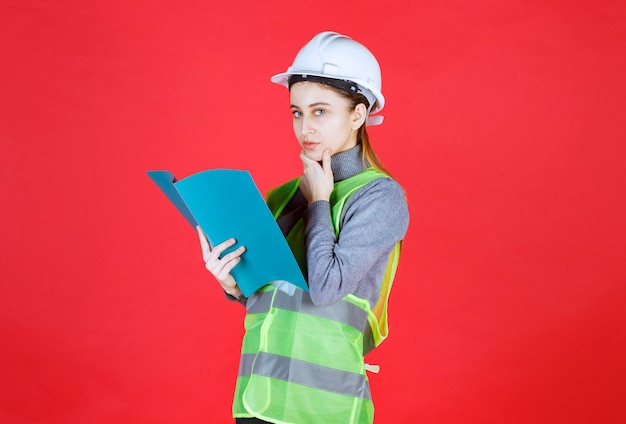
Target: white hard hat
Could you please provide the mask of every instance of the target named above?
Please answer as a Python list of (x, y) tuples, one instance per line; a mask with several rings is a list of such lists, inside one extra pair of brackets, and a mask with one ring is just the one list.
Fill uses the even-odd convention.
[[(320, 77), (338, 82), (337, 86), (347, 91), (355, 91), (361, 93), (368, 99), (369, 105), (368, 115), (378, 112), (384, 107), (385, 101), (381, 91), (381, 74), (379, 65), (375, 57), (366, 47), (347, 36), (335, 32), (327, 31), (316, 35), (301, 49), (286, 72), (272, 76), (271, 81), (289, 88), (289, 79), (292, 75), (301, 76), (301, 80), (305, 80), (309, 77)], [(383, 122), (383, 116), (368, 116), (367, 125), (377, 125)], [(353, 82), (357, 87), (348, 83)]]

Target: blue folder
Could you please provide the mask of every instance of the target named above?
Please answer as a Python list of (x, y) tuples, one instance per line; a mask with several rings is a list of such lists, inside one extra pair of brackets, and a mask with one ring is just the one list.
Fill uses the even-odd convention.
[(235, 238), (238, 242), (224, 254), (242, 245), (246, 247), (246, 252), (241, 256), (241, 260), (231, 272), (243, 293), (247, 297), (263, 286), (274, 281), (287, 281), (303, 289), (308, 291), (308, 285), (282, 233), (251, 176), (247, 171), (224, 169), (213, 169), (199, 172), (177, 181), (171, 172), (165, 171), (151, 171), (147, 173), (190, 224), (194, 229), (199, 224), (212, 246), (216, 245), (230, 238)]

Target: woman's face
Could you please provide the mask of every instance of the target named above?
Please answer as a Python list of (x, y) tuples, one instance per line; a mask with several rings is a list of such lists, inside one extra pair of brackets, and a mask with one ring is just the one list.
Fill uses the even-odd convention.
[(331, 89), (325, 88), (321, 84), (307, 81), (294, 84), (290, 90), (290, 99), (294, 131), (299, 143), (308, 158), (318, 161), (322, 161), (322, 152), (326, 149), (330, 149), (331, 155), (344, 151), (356, 146), (358, 130), (365, 118), (363, 114), (365, 108), (361, 104), (351, 111), (349, 101)]

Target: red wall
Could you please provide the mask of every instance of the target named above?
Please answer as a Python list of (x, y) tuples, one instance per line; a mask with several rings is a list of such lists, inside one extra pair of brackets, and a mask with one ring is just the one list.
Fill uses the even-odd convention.
[(226, 301), (203, 267), (195, 234), (144, 173), (162, 167), (182, 176), (214, 166), (249, 169), (263, 190), (299, 174), (298, 148), (291, 130), (286, 90), (268, 82), (269, 75), (285, 70), (301, 45), (323, 28), (346, 32), (372, 49), (383, 65), (386, 123), (370, 132), (382, 159), (406, 188), (413, 217), (391, 303), (391, 337), (369, 360), (382, 365), (382, 373), (371, 377), (378, 423), (626, 423), (625, 219), (626, 13), (623, 1), (499, 1), (341, 2), (322, 0), (313, 3), (172, 1), (54, 1), (5, 0), (0, 7), (0, 176), (2, 183), (0, 275), (0, 421), (4, 423), (179, 423), (229, 422), (230, 401), (236, 373), (243, 309)]

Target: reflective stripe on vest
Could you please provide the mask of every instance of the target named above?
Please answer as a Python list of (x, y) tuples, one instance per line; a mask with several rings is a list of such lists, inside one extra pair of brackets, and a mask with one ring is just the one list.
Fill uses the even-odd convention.
[(284, 356), (263, 352), (256, 354), (243, 354), (240, 363), (239, 376), (248, 377), (253, 373), (257, 375), (274, 378), (324, 391), (371, 400), (371, 393), (367, 384), (365, 375), (343, 371)]
[(349, 325), (362, 333), (366, 330), (367, 322), (368, 315), (366, 311), (350, 302), (345, 300), (341, 300), (332, 305), (326, 306), (317, 306), (311, 301), (310, 296), (306, 296), (302, 290), (297, 290), (293, 296), (298, 296), (301, 298), (296, 300), (285, 292), (279, 290), (274, 293), (273, 291), (266, 291), (257, 293), (249, 298), (246, 305), (248, 314), (265, 313), (269, 312), (271, 306), (278, 308), (302, 313), (336, 321)]

